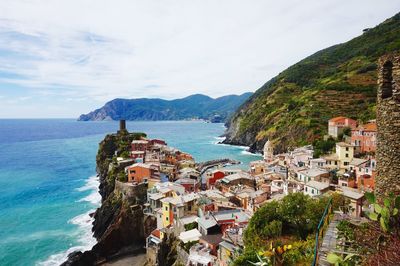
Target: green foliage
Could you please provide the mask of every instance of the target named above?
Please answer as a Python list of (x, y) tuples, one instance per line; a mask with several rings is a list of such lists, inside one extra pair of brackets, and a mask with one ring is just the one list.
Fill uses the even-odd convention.
[(193, 229), (197, 229), (198, 225), (197, 222), (194, 222), (184, 225), (185, 231), (188, 231)]
[(344, 258), (334, 253), (329, 253), (327, 256), (327, 261), (330, 263), (335, 265), (336, 266), (350, 266), (357, 265), (356, 262), (355, 258), (357, 257), (356, 254), (349, 254), (344, 257)]
[(127, 176), (124, 172), (119, 172), (117, 176), (117, 179), (122, 182), (126, 182), (128, 181)]
[(336, 144), (336, 141), (331, 137), (330, 136), (327, 140), (319, 139), (320, 140), (315, 140), (313, 144), (314, 150), (314, 156), (315, 158), (319, 158), (321, 155), (326, 154), (332, 151)]
[(189, 253), (191, 247), (197, 244), (199, 242), (197, 241), (190, 241), (186, 243), (181, 242), (181, 246), (185, 251)]
[(290, 266), (301, 265), (311, 265), (314, 255), (315, 239), (311, 236), (305, 241), (297, 241), (292, 243), (292, 249), (289, 250), (283, 254), (283, 257), (284, 265)]
[(388, 197), (382, 199), (383, 204), (377, 202), (376, 196), (372, 193), (367, 192), (365, 195), (368, 201), (373, 205), (374, 211), (367, 214), (369, 218), (374, 221), (379, 221), (381, 228), (384, 232), (389, 232), (395, 227), (399, 228), (399, 225), (397, 217), (399, 212), (400, 204), (400, 196), (396, 196), (391, 192)]
[(255, 250), (246, 247), (245, 251), (236, 258), (232, 264), (234, 266), (249, 266), (254, 265), (250, 262), (256, 261), (258, 260), (257, 253)]
[(283, 198), (281, 201), (273, 201), (266, 204), (255, 212), (249, 223), (247, 228), (244, 233), (244, 239), (246, 247), (251, 247), (255, 249), (265, 246), (268, 240), (277, 238), (283, 234), (286, 235), (296, 235), (302, 239), (306, 239), (308, 235), (315, 231), (327, 204), (327, 198), (314, 199), (302, 193), (291, 193)]

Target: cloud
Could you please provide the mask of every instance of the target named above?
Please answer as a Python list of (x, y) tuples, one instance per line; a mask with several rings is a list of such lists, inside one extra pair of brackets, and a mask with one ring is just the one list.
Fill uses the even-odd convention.
[(225, 0), (218, 1), (204, 0), (185, 1), (79, 0), (2, 0), (0, 8), (0, 85), (4, 87), (11, 85), (19, 86), (40, 97), (63, 97), (71, 105), (82, 100), (104, 102), (116, 97), (151, 97), (172, 98), (197, 93), (204, 93), (212, 96), (253, 91), (287, 67), (315, 51), (349, 39), (361, 33), (363, 28), (374, 26), (399, 10), (400, 4), (397, 0), (373, 1), (346, 0), (328, 1), (247, 1)]

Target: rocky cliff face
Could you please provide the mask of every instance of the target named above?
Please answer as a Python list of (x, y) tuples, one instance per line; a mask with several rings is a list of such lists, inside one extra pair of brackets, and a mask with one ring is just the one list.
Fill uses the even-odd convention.
[(275, 144), (275, 152), (282, 152), (288, 148), (312, 143), (323, 138), (327, 131), (327, 123), (330, 118), (337, 116), (346, 116), (364, 122), (375, 117), (377, 85), (377, 59), (388, 52), (400, 50), (400, 13), (373, 28), (366, 30), (363, 34), (345, 43), (333, 46), (310, 56), (290, 67), (269, 81), (252, 95), (236, 112), (227, 124), (228, 128), (225, 143), (250, 146), (252, 151), (261, 151), (265, 140), (269, 139)]
[(124, 132), (121, 134), (115, 135), (107, 135), (100, 144), (97, 159), (97, 171), (100, 178), (100, 193), (102, 197), (102, 205), (94, 214), (93, 232), (98, 242), (90, 251), (80, 252), (75, 252), (69, 255), (69, 259), (61, 265), (70, 266), (95, 265), (113, 258), (129, 254), (134, 254), (142, 252), (145, 244), (145, 239), (150, 233), (154, 229), (156, 221), (154, 219), (144, 217), (142, 207), (146, 200), (146, 187), (137, 187), (128, 195), (126, 191), (116, 186), (116, 179), (119, 172), (123, 171), (125, 165), (115, 163), (112, 159), (116, 151), (119, 155), (127, 150), (132, 140), (137, 139), (145, 135), (140, 133), (131, 134)]

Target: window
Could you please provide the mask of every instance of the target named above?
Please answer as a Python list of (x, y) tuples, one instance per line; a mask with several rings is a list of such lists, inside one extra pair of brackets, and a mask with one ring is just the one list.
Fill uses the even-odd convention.
[(165, 211), (168, 211), (168, 206), (165, 206)]
[(344, 165), (347, 166), (349, 165), (349, 162), (344, 162)]
[(381, 90), (382, 88), (381, 94), (381, 98), (384, 99), (392, 97), (393, 91), (393, 81), (392, 70), (393, 66), (392, 62), (388, 61), (383, 65), (382, 74), (382, 85)]
[(169, 217), (166, 217), (166, 221), (169, 221)]
[(346, 151), (349, 151), (349, 149), (350, 148), (346, 147)]
[(339, 162), (335, 161), (335, 165), (338, 165), (338, 163)]
[(349, 156), (348, 152), (347, 154), (346, 152), (345, 157), (348, 158)]
[(312, 189), (312, 194), (314, 194), (314, 189)]
[(308, 188), (306, 186), (305, 189), (306, 193), (308, 190)]

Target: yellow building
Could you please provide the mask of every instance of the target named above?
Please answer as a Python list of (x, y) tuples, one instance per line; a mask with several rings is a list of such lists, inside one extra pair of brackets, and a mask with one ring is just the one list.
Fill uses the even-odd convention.
[(340, 162), (339, 168), (348, 170), (349, 168), (350, 162), (353, 160), (354, 156), (354, 146), (353, 146), (350, 144), (344, 142), (340, 142), (336, 144), (336, 153)]

